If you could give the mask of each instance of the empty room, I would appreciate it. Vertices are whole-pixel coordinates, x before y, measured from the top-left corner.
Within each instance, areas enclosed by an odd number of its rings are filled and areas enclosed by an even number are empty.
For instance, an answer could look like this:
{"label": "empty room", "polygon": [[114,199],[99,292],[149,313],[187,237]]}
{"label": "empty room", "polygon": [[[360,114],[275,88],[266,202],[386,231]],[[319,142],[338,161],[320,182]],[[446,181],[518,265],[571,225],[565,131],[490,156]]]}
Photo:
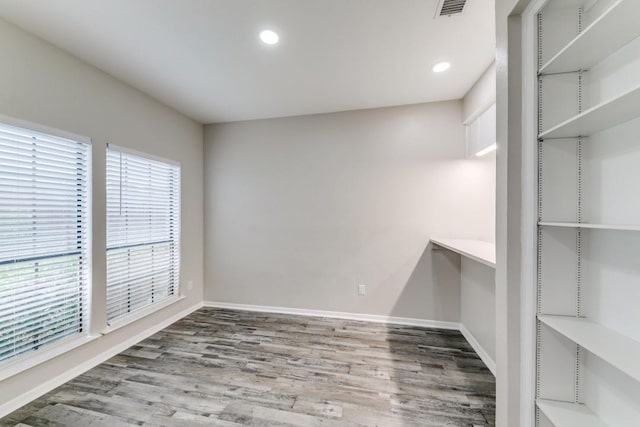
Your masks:
{"label": "empty room", "polygon": [[0,0],[0,426],[343,426],[637,427],[640,414],[640,201],[638,194],[640,151],[640,0]]}

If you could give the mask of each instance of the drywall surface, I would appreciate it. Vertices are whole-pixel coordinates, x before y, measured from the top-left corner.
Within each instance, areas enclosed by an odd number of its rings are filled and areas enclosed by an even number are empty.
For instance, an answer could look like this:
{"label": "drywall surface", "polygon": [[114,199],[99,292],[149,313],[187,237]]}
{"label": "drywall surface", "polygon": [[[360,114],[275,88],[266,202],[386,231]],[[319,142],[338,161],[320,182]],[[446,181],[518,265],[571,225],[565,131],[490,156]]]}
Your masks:
{"label": "drywall surface", "polygon": [[481,76],[463,98],[462,119],[463,123],[469,123],[485,111],[496,102],[496,65],[494,61]]}
{"label": "drywall surface", "polygon": [[462,256],[461,263],[461,322],[469,331],[491,359],[495,361],[496,334],[495,325],[495,269]]}
{"label": "drywall surface", "polygon": [[[432,251],[428,243],[431,236],[469,238],[493,241],[495,168],[493,160],[465,160],[464,129],[461,122],[461,101],[446,102],[287,118],[210,125],[205,128],[205,300],[221,302],[371,314],[445,321],[460,321],[460,258],[449,251]],[[366,283],[366,295],[358,296],[357,287]]]}
{"label": "drywall surface", "polygon": [[[203,207],[202,202],[202,126],[166,107],[115,79],[12,25],[0,20],[0,51],[3,55],[0,70],[0,114],[86,136],[92,139],[93,163],[93,300],[105,295],[105,171],[106,143],[112,143],[180,162],[182,169],[182,198],[181,291],[186,298],[156,313],[99,338],[70,352],[0,382],[0,407],[35,387],[112,348],[119,343],[200,302],[202,298]],[[94,305],[92,313],[92,329],[95,333],[105,325],[106,314],[104,305]],[[188,280],[194,281],[192,289],[187,289]]]}

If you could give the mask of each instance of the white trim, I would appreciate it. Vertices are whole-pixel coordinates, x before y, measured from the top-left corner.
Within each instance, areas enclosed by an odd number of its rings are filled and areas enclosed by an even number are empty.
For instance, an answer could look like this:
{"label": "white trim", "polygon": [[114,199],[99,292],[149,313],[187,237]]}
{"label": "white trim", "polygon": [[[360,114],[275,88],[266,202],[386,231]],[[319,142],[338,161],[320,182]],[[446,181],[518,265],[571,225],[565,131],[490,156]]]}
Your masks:
{"label": "white trim", "polygon": [[536,46],[537,27],[536,16],[549,0],[533,0],[521,15],[522,23],[522,118],[522,178],[521,201],[522,205],[521,222],[521,328],[520,408],[520,422],[523,427],[535,425],[536,353],[536,291],[537,283],[536,276],[538,207],[537,202],[537,104],[536,83],[537,79]]}
{"label": "white trim", "polygon": [[84,333],[71,335],[51,344],[47,345],[40,349],[35,351],[19,355],[14,359],[3,362],[0,366],[0,381],[5,380],[26,370],[34,367],[58,356],[99,338],[99,336],[91,335]]}
{"label": "white trim", "polygon": [[0,122],[7,125],[30,130],[37,133],[54,136],[60,138],[83,143],[90,145],[92,144],[91,138],[55,128],[8,116],[0,114]]}
{"label": "white trim", "polygon": [[159,302],[135,311],[128,315],[116,320],[112,323],[108,323],[106,328],[100,333],[103,335],[107,334],[130,324],[169,306],[186,298],[184,295],[175,295]]}
{"label": "white trim", "polygon": [[495,377],[496,375],[496,364],[495,362],[486,351],[475,338],[472,333],[468,330],[464,324],[460,324],[459,330],[464,337],[469,343],[487,367]]}
{"label": "white trim", "polygon": [[27,392],[1,405],[0,406],[0,418],[5,416],[70,380],[94,367],[143,340],[202,307],[202,303],[198,303],[164,320],[116,345],[86,361],[49,380],[39,384]]}
{"label": "white trim", "polygon": [[319,310],[257,305],[230,303],[211,301],[204,301],[203,306],[205,307],[229,309],[236,310],[258,312],[286,314],[332,318],[390,324],[397,324],[401,325],[454,330],[460,330],[460,323],[456,322],[441,321],[420,319],[356,313],[327,311]]}
{"label": "white trim", "polygon": [[161,162],[176,166],[181,167],[181,165],[179,161],[174,160],[151,154],[139,151],[129,148],[110,143],[107,143],[107,150],[112,149],[112,150],[144,158],[149,160]]}
{"label": "white trim", "polygon": [[93,303],[94,289],[93,283],[94,265],[94,249],[93,245],[94,225],[93,207],[94,197],[94,191],[93,186],[94,182],[93,173],[93,146],[89,143],[88,150],[89,158],[87,164],[87,198],[86,202],[87,208],[86,212],[87,216],[87,223],[88,225],[85,242],[86,240],[88,258],[86,262],[87,278],[86,311],[86,316],[83,317],[83,328],[87,331],[89,335],[97,336],[94,322],[94,307]]}

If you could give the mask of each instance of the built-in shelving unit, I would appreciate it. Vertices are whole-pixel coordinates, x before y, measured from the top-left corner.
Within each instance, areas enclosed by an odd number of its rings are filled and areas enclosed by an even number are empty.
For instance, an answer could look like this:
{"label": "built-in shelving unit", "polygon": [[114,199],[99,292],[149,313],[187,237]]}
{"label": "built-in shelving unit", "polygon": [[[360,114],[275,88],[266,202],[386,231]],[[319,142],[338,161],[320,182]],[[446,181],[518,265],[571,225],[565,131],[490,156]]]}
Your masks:
{"label": "built-in shelving unit", "polygon": [[535,168],[537,203],[537,252],[529,264],[535,267],[535,314],[531,320],[535,325],[535,401],[531,401],[537,427],[583,427],[635,425],[640,417],[640,317],[635,301],[640,293],[640,237],[640,205],[638,191],[640,180],[640,69],[640,0],[548,0],[537,2],[528,29],[537,64],[527,69],[537,94],[530,123],[538,123],[527,138],[538,147],[536,155],[530,154]]}
{"label": "built-in shelving unit", "polygon": [[467,239],[432,238],[431,241],[434,245],[453,251],[490,267],[495,268],[495,258],[496,260],[495,244],[477,240]]}
{"label": "built-in shelving unit", "polygon": [[607,427],[607,425],[601,420],[590,410],[585,406],[581,404],[577,404],[548,400],[541,399],[537,401],[537,408],[557,427]]}
{"label": "built-in shelving unit", "polygon": [[558,53],[540,67],[539,72],[543,74],[559,73],[569,71],[586,70],[601,61],[606,57],[640,35],[640,28],[637,24],[640,13],[640,3],[636,0],[618,0],[611,6],[597,19],[593,22],[579,34]]}

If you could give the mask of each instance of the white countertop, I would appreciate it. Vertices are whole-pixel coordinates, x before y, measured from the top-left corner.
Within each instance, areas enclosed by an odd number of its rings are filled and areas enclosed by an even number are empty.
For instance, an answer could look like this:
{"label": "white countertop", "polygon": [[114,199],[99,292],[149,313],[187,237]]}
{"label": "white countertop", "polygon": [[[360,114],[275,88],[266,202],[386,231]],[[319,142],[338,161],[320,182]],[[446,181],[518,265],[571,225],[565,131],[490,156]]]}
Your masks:
{"label": "white countertop", "polygon": [[460,254],[490,267],[495,268],[496,253],[495,244],[477,240],[465,239],[433,238],[431,238],[431,242],[436,245],[442,247]]}

